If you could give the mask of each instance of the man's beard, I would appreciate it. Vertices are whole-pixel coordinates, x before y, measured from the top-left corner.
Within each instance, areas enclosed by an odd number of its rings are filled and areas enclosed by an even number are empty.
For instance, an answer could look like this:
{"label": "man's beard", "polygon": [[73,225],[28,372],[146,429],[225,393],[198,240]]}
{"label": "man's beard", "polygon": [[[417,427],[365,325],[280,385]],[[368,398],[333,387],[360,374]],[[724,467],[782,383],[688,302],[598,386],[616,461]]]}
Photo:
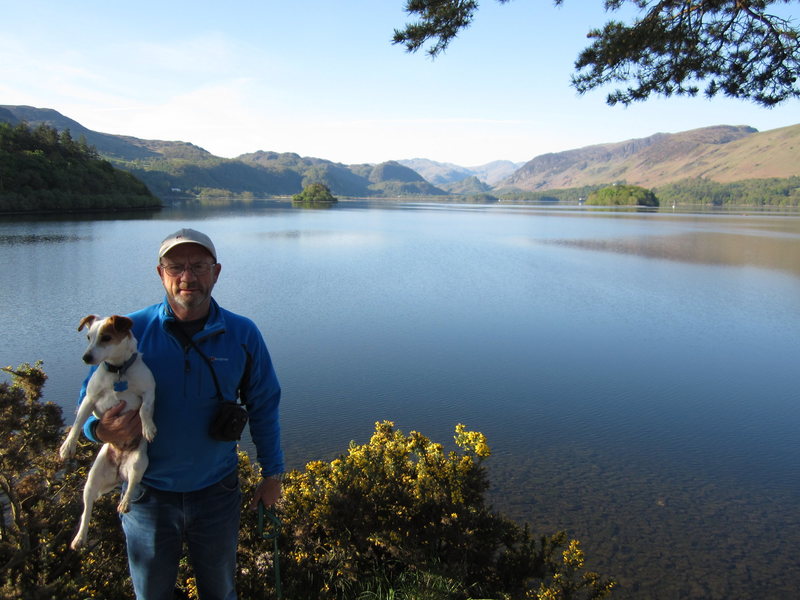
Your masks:
{"label": "man's beard", "polygon": [[184,289],[192,289],[195,293],[189,296],[186,296],[180,293],[180,288],[176,294],[175,292],[172,296],[173,301],[184,309],[192,309],[203,304],[209,298],[209,291],[200,287],[193,287],[189,288],[181,288]]}

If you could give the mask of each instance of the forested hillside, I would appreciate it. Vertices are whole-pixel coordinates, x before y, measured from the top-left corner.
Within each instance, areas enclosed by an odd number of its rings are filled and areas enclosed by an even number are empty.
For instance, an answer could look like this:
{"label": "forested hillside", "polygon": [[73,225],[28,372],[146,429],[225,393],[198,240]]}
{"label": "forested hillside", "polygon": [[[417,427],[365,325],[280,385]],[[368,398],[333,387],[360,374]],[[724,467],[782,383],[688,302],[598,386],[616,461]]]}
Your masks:
{"label": "forested hillside", "polygon": [[663,205],[685,205],[689,204],[717,206],[759,206],[796,207],[800,206],[800,176],[785,178],[751,179],[727,183],[723,183],[701,178],[683,180],[656,188],[656,192]]}
{"label": "forested hillside", "polygon": [[120,209],[158,207],[160,203],[141,182],[129,173],[115,168],[106,160],[99,157],[95,149],[87,144],[85,140],[75,141],[68,130],[59,131],[44,124],[31,128],[23,122],[15,125],[0,121],[0,211],[4,212],[57,210]]}

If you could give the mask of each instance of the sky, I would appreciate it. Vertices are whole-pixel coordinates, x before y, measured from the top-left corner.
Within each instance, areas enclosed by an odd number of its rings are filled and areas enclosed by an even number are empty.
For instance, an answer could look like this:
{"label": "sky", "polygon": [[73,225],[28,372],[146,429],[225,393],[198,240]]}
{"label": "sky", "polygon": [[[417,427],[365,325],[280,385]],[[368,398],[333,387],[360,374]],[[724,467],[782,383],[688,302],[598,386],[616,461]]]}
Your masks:
{"label": "sky", "polygon": [[[605,105],[606,89],[580,95],[569,85],[575,59],[587,44],[586,33],[619,15],[604,12],[602,0],[565,0],[561,8],[542,0],[515,0],[506,4],[483,0],[472,25],[460,33],[444,54],[433,60],[422,52],[411,54],[390,42],[394,31],[410,21],[402,0],[292,0],[228,1],[140,0],[134,3],[50,0],[2,1],[4,29],[0,42],[0,105],[25,105],[54,109],[92,130],[141,138],[188,141],[227,159],[258,150],[295,153],[350,164],[421,158],[470,167],[498,160],[525,162],[541,154],[715,125],[748,125],[764,131],[800,123],[800,101],[791,100],[770,110],[746,101],[720,98],[655,98],[627,107]],[[788,10],[800,13],[795,3]]]}

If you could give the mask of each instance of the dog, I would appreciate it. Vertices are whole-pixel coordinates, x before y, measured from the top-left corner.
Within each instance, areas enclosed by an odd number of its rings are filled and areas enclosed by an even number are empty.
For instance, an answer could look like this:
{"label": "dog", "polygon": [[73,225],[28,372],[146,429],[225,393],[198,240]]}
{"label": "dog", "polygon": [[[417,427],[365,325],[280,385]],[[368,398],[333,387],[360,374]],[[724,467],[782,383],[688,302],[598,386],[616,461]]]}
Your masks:
{"label": "dog", "polygon": [[75,421],[60,449],[60,458],[64,460],[74,456],[79,435],[88,417],[93,413],[99,418],[108,410],[120,402],[125,402],[126,407],[123,412],[138,410],[142,425],[141,435],[121,445],[104,443],[89,472],[83,494],[84,507],[78,530],[70,546],[75,550],[86,544],[91,513],[95,501],[125,479],[128,485],[117,506],[118,513],[127,513],[134,489],[140,481],[148,464],[147,443],[153,440],[157,432],[153,419],[155,392],[155,379],[137,349],[137,341],[131,332],[133,321],[129,318],[117,315],[104,318],[90,314],[80,321],[78,332],[87,327],[88,346],[82,358],[87,365],[99,365],[89,380],[85,396],[80,404]]}

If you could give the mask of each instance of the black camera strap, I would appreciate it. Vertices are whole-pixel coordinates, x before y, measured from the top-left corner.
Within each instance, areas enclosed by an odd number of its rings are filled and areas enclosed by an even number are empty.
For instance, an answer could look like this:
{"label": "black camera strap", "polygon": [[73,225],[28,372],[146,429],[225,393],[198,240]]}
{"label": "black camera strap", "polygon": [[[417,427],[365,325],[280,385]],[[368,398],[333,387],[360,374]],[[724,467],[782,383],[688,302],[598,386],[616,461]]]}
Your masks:
{"label": "black camera strap", "polygon": [[208,366],[210,370],[212,377],[217,393],[218,400],[221,402],[225,402],[224,396],[223,396],[215,370],[211,361],[207,355],[201,351],[197,344],[193,340],[189,339],[189,341],[192,346]]}
{"label": "black camera strap", "polygon": [[[251,365],[251,358],[246,346],[242,345],[246,356],[243,374],[236,391],[236,398],[232,401],[228,401],[223,394],[212,360],[203,352],[192,338],[191,332],[183,328],[180,322],[172,322],[171,328],[176,336],[183,340],[184,351],[188,353],[190,347],[194,349],[207,365],[211,374],[217,394],[218,406],[216,414],[210,423],[209,434],[213,439],[224,442],[240,441],[243,430],[249,419],[245,403],[247,399],[242,385],[248,385]],[[196,326],[196,322],[191,325]]]}
{"label": "black camera strap", "polygon": [[173,322],[173,332],[177,333],[179,337],[184,341],[184,346],[188,345],[194,349],[207,365],[211,373],[212,377],[217,393],[217,397],[220,402],[226,402],[221,390],[217,376],[211,360],[199,347],[188,333],[182,328],[180,323],[176,322]]}

